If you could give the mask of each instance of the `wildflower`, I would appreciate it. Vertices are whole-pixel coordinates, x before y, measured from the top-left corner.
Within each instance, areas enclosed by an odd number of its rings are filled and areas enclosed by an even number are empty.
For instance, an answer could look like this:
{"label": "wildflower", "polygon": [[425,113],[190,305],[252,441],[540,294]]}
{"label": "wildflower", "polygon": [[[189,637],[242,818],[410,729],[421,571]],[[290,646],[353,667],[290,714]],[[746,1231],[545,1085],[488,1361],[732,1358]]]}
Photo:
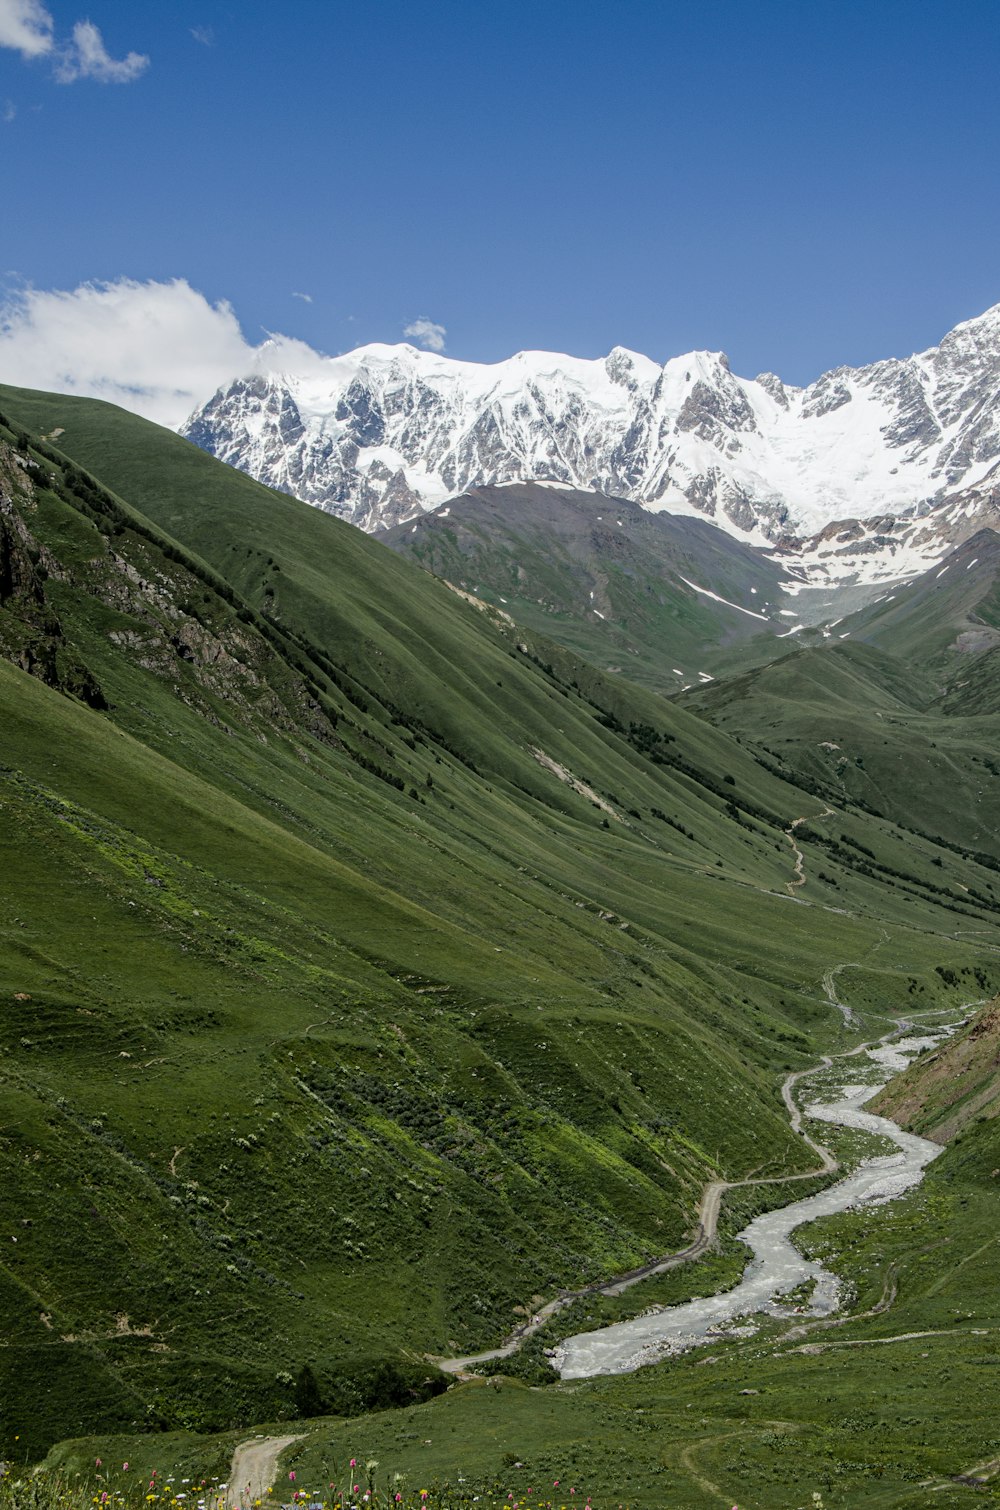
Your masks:
{"label": "wildflower", "polygon": [[296,1479],[296,1472],[292,1469],[288,1474],[289,1481],[294,1482]]}
{"label": "wildflower", "polygon": [[129,1462],[123,1462],[122,1469],[124,1471],[129,1471]]}
{"label": "wildflower", "polygon": [[95,1466],[99,1469],[102,1465],[102,1459],[99,1457],[95,1459]]}

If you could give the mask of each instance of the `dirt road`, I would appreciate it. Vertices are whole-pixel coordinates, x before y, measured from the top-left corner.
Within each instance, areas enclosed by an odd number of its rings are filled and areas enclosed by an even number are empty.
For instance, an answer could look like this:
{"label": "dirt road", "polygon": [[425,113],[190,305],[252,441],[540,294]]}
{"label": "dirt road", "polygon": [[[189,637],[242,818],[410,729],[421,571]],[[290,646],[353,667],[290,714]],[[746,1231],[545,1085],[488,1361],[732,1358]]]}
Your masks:
{"label": "dirt road", "polygon": [[227,1507],[252,1506],[256,1500],[265,1498],[274,1481],[279,1456],[287,1447],[302,1439],[299,1434],[279,1437],[254,1438],[240,1444],[235,1449],[230,1469],[227,1494]]}

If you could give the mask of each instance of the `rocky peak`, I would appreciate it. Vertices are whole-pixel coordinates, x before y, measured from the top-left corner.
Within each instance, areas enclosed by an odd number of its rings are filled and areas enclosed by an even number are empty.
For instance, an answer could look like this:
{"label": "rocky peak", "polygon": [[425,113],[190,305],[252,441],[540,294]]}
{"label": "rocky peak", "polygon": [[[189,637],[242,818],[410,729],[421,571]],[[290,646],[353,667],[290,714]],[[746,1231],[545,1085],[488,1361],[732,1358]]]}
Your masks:
{"label": "rocky peak", "polygon": [[771,398],[783,408],[787,410],[789,406],[789,397],[785,385],[777,375],[771,372],[763,372],[754,379],[756,384],[769,394]]}
{"label": "rocky peak", "polygon": [[805,389],[787,387],[774,372],[748,382],[734,375],[724,354],[701,351],[673,358],[662,366],[620,346],[596,362],[531,351],[485,368],[403,346],[372,345],[333,359],[313,358],[298,373],[243,375],[219,391],[191,420],[183,432],[207,450],[268,483],[373,530],[475,485],[541,479],[624,496],[652,508],[713,514],[723,527],[757,541],[790,531],[807,538],[835,518],[908,515],[979,481],[1000,457],[1000,310],[999,306],[951,331],[937,347],[913,357],[831,370]]}

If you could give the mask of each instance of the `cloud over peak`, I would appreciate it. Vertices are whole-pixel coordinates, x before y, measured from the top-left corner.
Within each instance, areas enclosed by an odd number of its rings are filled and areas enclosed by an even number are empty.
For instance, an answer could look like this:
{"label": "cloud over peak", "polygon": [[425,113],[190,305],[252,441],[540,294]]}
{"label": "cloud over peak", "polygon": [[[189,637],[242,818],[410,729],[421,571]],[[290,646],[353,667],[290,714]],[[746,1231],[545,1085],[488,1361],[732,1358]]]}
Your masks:
{"label": "cloud over peak", "polygon": [[419,316],[403,328],[403,334],[413,339],[426,349],[439,353],[445,350],[446,329],[443,325],[431,320],[426,316]]}
{"label": "cloud over peak", "polygon": [[40,290],[28,287],[8,293],[0,304],[0,373],[4,381],[35,388],[108,400],[167,427],[176,428],[217,390],[237,377],[286,372],[322,372],[327,359],[303,341],[270,332],[256,347],[245,339],[234,311],[226,300],[213,304],[183,279],[160,282],[121,278],[113,281],[84,283],[72,290]]}
{"label": "cloud over peak", "polygon": [[177,426],[223,382],[254,367],[255,351],[245,340],[229,303],[212,304],[184,280],[159,283],[121,279],[114,282],[83,284],[71,291],[25,289],[10,296],[0,308],[0,367],[7,382],[106,399],[168,426]]}

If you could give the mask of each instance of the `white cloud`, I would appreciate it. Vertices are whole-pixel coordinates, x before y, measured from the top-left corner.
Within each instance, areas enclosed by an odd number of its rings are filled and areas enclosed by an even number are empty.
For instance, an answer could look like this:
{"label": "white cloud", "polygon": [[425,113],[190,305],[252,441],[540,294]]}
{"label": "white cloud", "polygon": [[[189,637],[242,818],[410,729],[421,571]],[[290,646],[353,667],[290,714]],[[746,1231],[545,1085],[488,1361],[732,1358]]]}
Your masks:
{"label": "white cloud", "polygon": [[293,292],[292,297],[300,300],[308,304],[313,303],[313,298],[310,294],[302,292]]}
{"label": "white cloud", "polygon": [[4,123],[10,123],[15,119],[17,112],[17,108],[13,102],[9,99],[5,101],[3,108],[2,116]]}
{"label": "white cloud", "polygon": [[107,399],[165,425],[177,426],[223,383],[239,374],[301,359],[299,351],[288,350],[282,337],[255,348],[245,341],[232,308],[224,302],[213,305],[184,280],[142,283],[124,279],[111,283],[84,284],[72,291],[21,290],[0,306],[0,372],[8,383]]}
{"label": "white cloud", "polygon": [[104,83],[123,83],[135,80],[149,65],[149,57],[133,52],[119,60],[111,57],[107,51],[99,28],[89,20],[78,21],[73,28],[71,40],[57,45],[52,16],[40,0],[0,0],[0,46],[18,50],[26,60],[47,56],[54,62],[56,79],[62,83],[70,83],[84,77]]}
{"label": "white cloud", "polygon": [[426,349],[438,352],[443,352],[445,348],[446,328],[442,325],[431,320],[426,316],[421,316],[404,327],[403,334],[412,338]]}
{"label": "white cloud", "polygon": [[195,40],[204,46],[209,47],[214,46],[214,32],[211,27],[203,26],[190,27],[190,33]]}
{"label": "white cloud", "polygon": [[56,79],[62,83],[70,83],[81,78],[88,78],[104,83],[129,83],[143,73],[149,65],[149,57],[132,51],[122,60],[113,59],[107,52],[99,29],[89,19],[74,24],[71,43],[62,49],[56,69]]}
{"label": "white cloud", "polygon": [[53,18],[39,0],[0,0],[0,46],[16,49],[27,59],[43,56],[51,52],[53,47]]}

